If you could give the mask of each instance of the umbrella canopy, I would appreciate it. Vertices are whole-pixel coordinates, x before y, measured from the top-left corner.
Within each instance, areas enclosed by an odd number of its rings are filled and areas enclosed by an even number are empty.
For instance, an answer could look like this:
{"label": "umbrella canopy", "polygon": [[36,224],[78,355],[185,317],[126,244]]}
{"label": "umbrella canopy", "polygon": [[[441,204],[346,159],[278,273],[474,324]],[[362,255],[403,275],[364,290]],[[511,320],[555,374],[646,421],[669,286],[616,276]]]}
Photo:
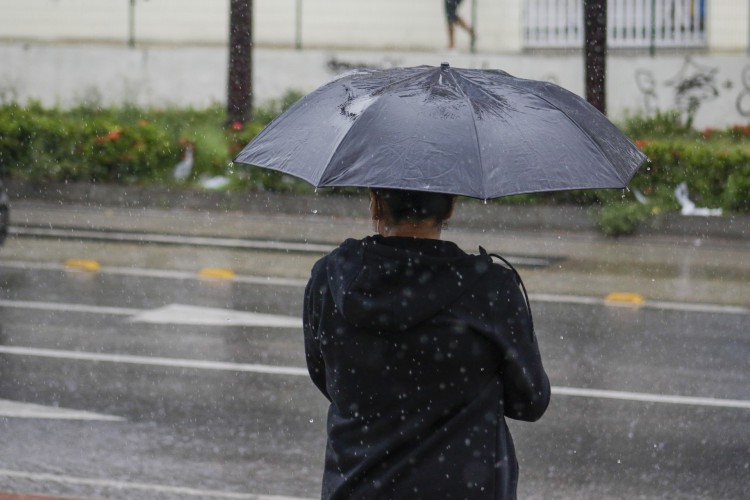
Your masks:
{"label": "umbrella canopy", "polygon": [[245,147],[233,161],[277,170],[303,179],[317,187],[375,187],[439,192],[485,199],[523,193],[592,188],[623,188],[646,157],[601,113],[578,96],[552,83],[516,78],[502,71],[451,68],[447,63],[440,66],[355,71],[322,86],[290,107]]}

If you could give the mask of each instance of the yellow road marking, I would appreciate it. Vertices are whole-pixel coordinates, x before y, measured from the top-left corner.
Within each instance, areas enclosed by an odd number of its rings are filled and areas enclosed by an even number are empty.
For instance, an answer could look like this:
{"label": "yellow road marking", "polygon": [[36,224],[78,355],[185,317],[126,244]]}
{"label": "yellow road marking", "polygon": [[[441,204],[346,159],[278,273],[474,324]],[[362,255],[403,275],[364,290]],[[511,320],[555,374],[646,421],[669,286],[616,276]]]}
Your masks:
{"label": "yellow road marking", "polygon": [[100,271],[101,267],[98,261],[89,259],[67,259],[64,264],[67,268],[83,270],[92,272],[96,272]]}
{"label": "yellow road marking", "polygon": [[640,294],[628,292],[612,292],[605,297],[605,302],[611,305],[628,305],[639,306],[645,303],[644,297]]}
{"label": "yellow road marking", "polygon": [[203,278],[223,280],[233,280],[235,277],[235,273],[231,269],[223,268],[204,268],[199,271],[199,276]]}

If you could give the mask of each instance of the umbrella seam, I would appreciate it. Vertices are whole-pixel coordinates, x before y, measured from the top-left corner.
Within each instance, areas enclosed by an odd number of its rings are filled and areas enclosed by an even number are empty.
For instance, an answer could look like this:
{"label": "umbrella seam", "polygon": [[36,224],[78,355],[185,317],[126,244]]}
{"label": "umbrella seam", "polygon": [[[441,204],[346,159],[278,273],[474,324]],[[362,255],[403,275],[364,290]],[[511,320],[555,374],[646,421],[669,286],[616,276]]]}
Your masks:
{"label": "umbrella seam", "polygon": [[[480,199],[487,200],[487,190],[486,186],[488,181],[486,173],[484,169],[484,163],[482,159],[481,149],[479,145],[479,140],[478,131],[476,123],[476,118],[472,108],[471,100],[469,98],[463,90],[458,84],[456,76],[451,70],[450,74],[456,84],[456,88],[460,91],[469,105],[469,111],[471,115],[474,132],[475,141],[474,142],[477,155],[480,165],[480,170],[482,173],[481,191],[482,195]],[[462,80],[470,81],[462,77]],[[462,76],[459,73],[458,76]]]}

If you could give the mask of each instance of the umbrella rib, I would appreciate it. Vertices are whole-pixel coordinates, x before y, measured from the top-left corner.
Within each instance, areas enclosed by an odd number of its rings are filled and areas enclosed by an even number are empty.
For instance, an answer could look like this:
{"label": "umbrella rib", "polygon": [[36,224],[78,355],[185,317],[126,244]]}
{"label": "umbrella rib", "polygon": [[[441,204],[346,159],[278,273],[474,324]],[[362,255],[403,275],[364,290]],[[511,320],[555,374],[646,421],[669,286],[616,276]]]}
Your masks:
{"label": "umbrella rib", "polygon": [[[482,160],[481,149],[479,145],[479,136],[476,122],[476,118],[472,108],[471,100],[469,98],[460,86],[456,80],[456,75],[450,72],[451,76],[456,84],[456,87],[468,103],[470,115],[471,114],[475,140],[475,146],[476,152],[483,178],[481,184],[481,199],[487,201],[487,194],[486,190],[487,182],[487,177],[484,168],[484,163]],[[463,78],[461,79],[469,82],[469,80]]]}
{"label": "umbrella rib", "polygon": [[378,95],[382,94],[386,91],[397,86],[411,81],[420,78],[424,76],[424,74],[430,71],[434,71],[435,68],[428,66],[422,66],[415,68],[422,70],[417,72],[415,71],[413,75],[397,80],[395,80],[379,88],[371,93],[371,95]]}

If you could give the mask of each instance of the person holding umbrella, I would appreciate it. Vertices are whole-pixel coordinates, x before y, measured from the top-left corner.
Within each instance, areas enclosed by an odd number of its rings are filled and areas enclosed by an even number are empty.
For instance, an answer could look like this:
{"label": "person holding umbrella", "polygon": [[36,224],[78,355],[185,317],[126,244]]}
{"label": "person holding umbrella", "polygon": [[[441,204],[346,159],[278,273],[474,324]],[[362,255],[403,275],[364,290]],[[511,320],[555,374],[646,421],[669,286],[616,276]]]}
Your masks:
{"label": "person holding umbrella", "polygon": [[376,234],[361,240],[350,239],[316,263],[305,292],[303,322],[307,362],[313,382],[329,400],[328,435],[322,497],[326,499],[515,498],[518,469],[513,443],[504,416],[533,422],[544,414],[550,399],[550,385],[541,360],[526,301],[516,273],[494,262],[486,252],[470,256],[452,242],[440,240],[441,228],[455,207],[454,195],[387,189],[370,190],[370,212]]}
{"label": "person holding umbrella", "polygon": [[244,148],[234,161],[298,176],[316,186],[369,187],[370,214],[376,234],[360,240],[349,239],[314,265],[304,296],[303,329],[308,368],[312,381],[329,401],[328,434],[322,496],[327,499],[422,498],[515,499],[519,470],[505,417],[533,421],[541,417],[550,401],[550,385],[543,367],[524,286],[515,270],[496,264],[483,248],[470,255],[451,242],[440,239],[442,225],[452,216],[456,195],[485,199],[517,194],[571,189],[624,188],[646,157],[603,115],[583,99],[552,83],[518,78],[498,70],[456,69],[445,63],[440,66],[351,71],[316,90],[285,111]]}

